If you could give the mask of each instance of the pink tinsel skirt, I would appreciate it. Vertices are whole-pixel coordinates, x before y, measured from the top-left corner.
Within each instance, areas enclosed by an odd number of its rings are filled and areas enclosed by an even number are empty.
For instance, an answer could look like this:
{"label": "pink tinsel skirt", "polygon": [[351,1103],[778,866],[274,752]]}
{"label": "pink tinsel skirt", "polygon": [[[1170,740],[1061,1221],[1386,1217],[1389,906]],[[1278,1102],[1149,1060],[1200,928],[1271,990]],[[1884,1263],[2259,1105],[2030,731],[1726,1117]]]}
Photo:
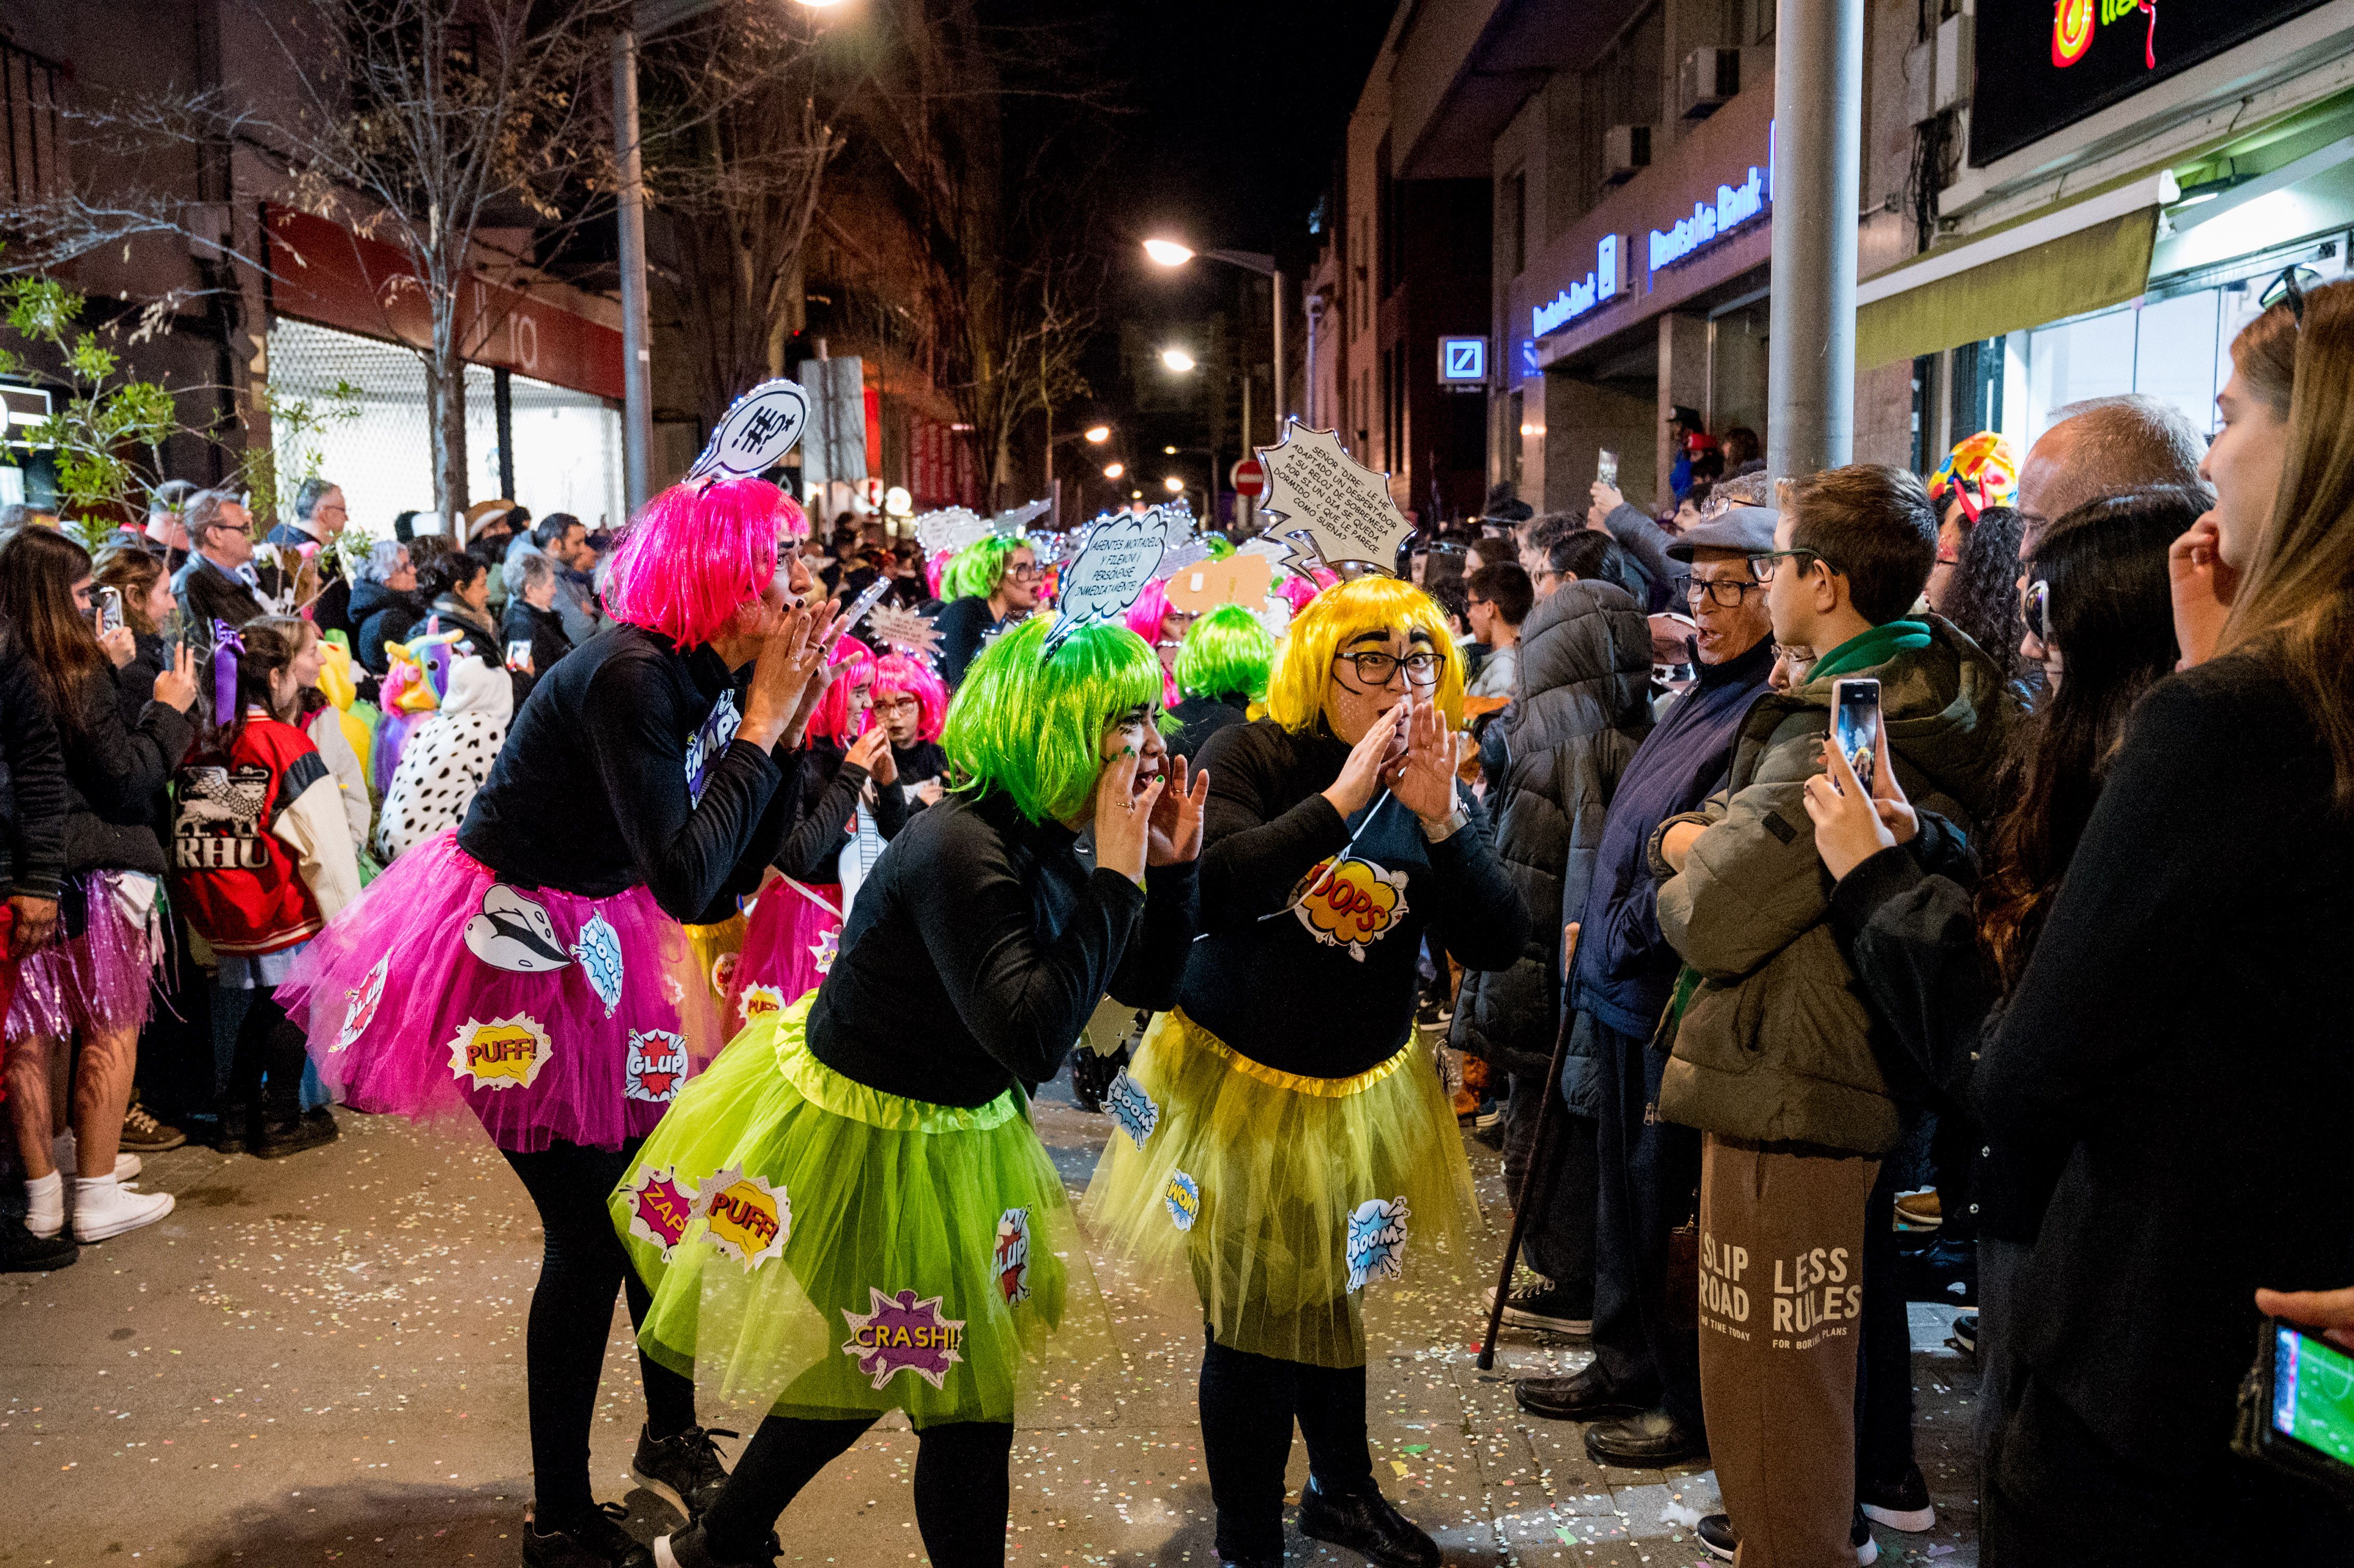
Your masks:
{"label": "pink tinsel skirt", "polygon": [[840,917],[808,896],[812,893],[838,909],[843,894],[839,884],[812,884],[805,895],[791,881],[772,876],[763,886],[748,916],[744,943],[727,991],[731,1028],[739,1028],[763,1012],[783,1010],[817,987],[825,976],[842,925]]}
{"label": "pink tinsel skirt", "polygon": [[9,1044],[36,1036],[60,1039],[84,1033],[135,1030],[149,1018],[152,1001],[151,976],[160,954],[159,889],[154,879],[135,874],[99,871],[70,876],[61,895],[58,939],[22,959],[15,996],[7,1010],[4,1033]]}
{"label": "pink tinsel skirt", "polygon": [[612,1150],[652,1130],[689,1074],[724,1043],[684,930],[641,885],[604,899],[507,885],[458,846],[453,830],[419,844],[392,863],[303,950],[276,997],[306,1035],[321,1076],[356,1109],[424,1119],[471,1110],[501,1150],[529,1153],[560,1140]]}

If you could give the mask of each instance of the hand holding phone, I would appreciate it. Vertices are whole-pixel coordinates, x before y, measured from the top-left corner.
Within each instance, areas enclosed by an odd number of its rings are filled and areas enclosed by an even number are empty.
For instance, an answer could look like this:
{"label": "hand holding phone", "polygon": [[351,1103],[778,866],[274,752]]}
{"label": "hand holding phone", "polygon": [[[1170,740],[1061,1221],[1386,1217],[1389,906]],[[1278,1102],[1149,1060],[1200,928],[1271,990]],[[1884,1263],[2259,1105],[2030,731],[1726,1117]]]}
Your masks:
{"label": "hand holding phone", "polygon": [[[1832,738],[1841,756],[1845,758],[1867,797],[1872,793],[1882,744],[1881,690],[1876,678],[1839,679],[1834,685]],[[1835,777],[1832,787],[1840,788]]]}
{"label": "hand holding phone", "polygon": [[2234,1451],[2257,1463],[2284,1471],[2346,1502],[2354,1502],[2354,1356],[2288,1322],[2268,1318],[2261,1326],[2256,1361],[2242,1385],[2237,1422],[2231,1445]]}
{"label": "hand holding phone", "polygon": [[1598,453],[1596,478],[1598,482],[1614,489],[1617,488],[1617,481],[1619,462],[1618,453],[1609,449],[1599,449]]}
{"label": "hand holding phone", "polygon": [[124,625],[121,593],[116,588],[102,586],[96,590],[96,601],[98,612],[98,629],[101,634],[120,629]]}

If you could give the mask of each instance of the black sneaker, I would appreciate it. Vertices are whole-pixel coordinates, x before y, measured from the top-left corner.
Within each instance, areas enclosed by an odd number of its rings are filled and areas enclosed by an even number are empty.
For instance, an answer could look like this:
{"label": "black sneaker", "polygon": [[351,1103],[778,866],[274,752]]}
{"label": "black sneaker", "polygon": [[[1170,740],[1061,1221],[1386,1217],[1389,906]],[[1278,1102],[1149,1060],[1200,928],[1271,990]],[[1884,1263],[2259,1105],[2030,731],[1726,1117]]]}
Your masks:
{"label": "black sneaker", "polygon": [[1952,1320],[1950,1337],[1956,1347],[1965,1352],[1975,1356],[1978,1350],[1979,1328],[1979,1314],[1976,1312],[1958,1313]]}
{"label": "black sneaker", "polygon": [[[1734,1561],[1740,1539],[1725,1514],[1703,1516],[1695,1531],[1695,1535],[1712,1554],[1724,1561]],[[1877,1561],[1878,1547],[1871,1533],[1867,1520],[1859,1509],[1853,1522],[1851,1539],[1859,1568],[1868,1568]]]}
{"label": "black sneaker", "polygon": [[524,1568],[653,1568],[653,1554],[623,1530],[618,1521],[627,1516],[627,1510],[617,1503],[603,1503],[569,1529],[542,1532],[534,1521],[526,1520],[523,1533],[521,1556]]}
{"label": "black sneaker", "polygon": [[164,1124],[140,1106],[133,1105],[126,1110],[119,1147],[126,1151],[143,1155],[166,1151],[179,1148],[187,1141],[186,1134],[179,1128]]}
{"label": "black sneaker", "polygon": [[703,1524],[698,1520],[680,1531],[657,1538],[652,1553],[653,1568],[770,1568],[782,1547],[773,1532],[767,1542],[767,1554],[748,1560],[726,1559],[713,1553],[705,1542]]}
{"label": "black sneaker", "polygon": [[633,1458],[633,1470],[642,1483],[692,1521],[702,1518],[727,1480],[727,1471],[713,1438],[717,1436],[738,1436],[735,1431],[694,1426],[670,1438],[654,1439],[642,1425]]}
{"label": "black sneaker", "polygon": [[[1590,1298],[1577,1298],[1557,1286],[1539,1281],[1514,1290],[1507,1296],[1500,1321],[1504,1325],[1577,1337],[1589,1337],[1592,1330],[1592,1306]],[[1491,1287],[1486,1298],[1491,1306],[1496,1293]]]}
{"label": "black sneaker", "polygon": [[47,1272],[70,1266],[79,1259],[79,1246],[69,1227],[64,1227],[53,1237],[36,1237],[18,1218],[0,1216],[0,1272]]}
{"label": "black sneaker", "polygon": [[1369,1479],[1361,1489],[1341,1493],[1325,1491],[1312,1476],[1302,1490],[1298,1520],[1302,1535],[1353,1551],[1379,1568],[1441,1568],[1443,1559],[1436,1542],[1393,1506]]}
{"label": "black sneaker", "polygon": [[1907,1533],[1920,1533],[1933,1530],[1937,1519],[1916,1463],[1893,1482],[1858,1480],[1857,1493],[1861,1510],[1872,1521]]}
{"label": "black sneaker", "polygon": [[249,1143],[249,1151],[260,1159],[279,1159],[336,1141],[341,1133],[330,1111],[323,1107],[289,1118],[266,1119]]}

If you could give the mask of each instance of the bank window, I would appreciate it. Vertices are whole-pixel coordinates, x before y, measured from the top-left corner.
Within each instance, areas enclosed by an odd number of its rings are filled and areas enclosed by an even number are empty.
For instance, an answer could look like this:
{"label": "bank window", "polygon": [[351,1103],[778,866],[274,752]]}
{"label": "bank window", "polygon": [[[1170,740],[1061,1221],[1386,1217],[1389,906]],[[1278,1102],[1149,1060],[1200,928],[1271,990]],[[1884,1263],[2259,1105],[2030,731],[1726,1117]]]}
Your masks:
{"label": "bank window", "polygon": [[1526,260],[1526,177],[1524,169],[1515,169],[1500,183],[1498,209],[1501,243],[1500,249],[1510,263],[1510,276],[1517,278],[1524,271]]}
{"label": "bank window", "polygon": [[66,185],[66,144],[62,124],[63,76],[58,65],[0,41],[0,153],[5,153],[5,194],[9,205],[22,206],[62,195]]}

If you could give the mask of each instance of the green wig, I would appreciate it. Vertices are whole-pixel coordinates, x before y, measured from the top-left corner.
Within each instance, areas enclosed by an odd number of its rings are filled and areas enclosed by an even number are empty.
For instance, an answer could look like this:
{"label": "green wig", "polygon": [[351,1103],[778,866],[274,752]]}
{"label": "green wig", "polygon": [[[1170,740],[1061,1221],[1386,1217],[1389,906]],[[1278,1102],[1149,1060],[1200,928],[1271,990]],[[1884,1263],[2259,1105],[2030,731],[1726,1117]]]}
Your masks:
{"label": "green wig", "polygon": [[987,598],[995,591],[1006,572],[1008,559],[1015,549],[1025,546],[1029,541],[1022,537],[991,535],[970,545],[953,557],[942,578],[943,597],[949,599],[966,597]]}
{"label": "green wig", "polygon": [[1240,693],[1256,703],[1265,696],[1276,650],[1275,640],[1255,615],[1238,603],[1220,605],[1195,620],[1185,634],[1173,671],[1179,690],[1186,696],[1218,696]]}
{"label": "green wig", "polygon": [[1037,615],[994,640],[971,664],[949,709],[940,741],[960,779],[956,788],[981,795],[1002,790],[1030,821],[1066,821],[1085,810],[1102,766],[1101,739],[1115,718],[1140,705],[1158,712],[1162,694],[1162,675],[1156,653],[1141,638],[1117,622],[1085,626],[1072,632],[1049,660],[1042,651],[1055,618]]}

